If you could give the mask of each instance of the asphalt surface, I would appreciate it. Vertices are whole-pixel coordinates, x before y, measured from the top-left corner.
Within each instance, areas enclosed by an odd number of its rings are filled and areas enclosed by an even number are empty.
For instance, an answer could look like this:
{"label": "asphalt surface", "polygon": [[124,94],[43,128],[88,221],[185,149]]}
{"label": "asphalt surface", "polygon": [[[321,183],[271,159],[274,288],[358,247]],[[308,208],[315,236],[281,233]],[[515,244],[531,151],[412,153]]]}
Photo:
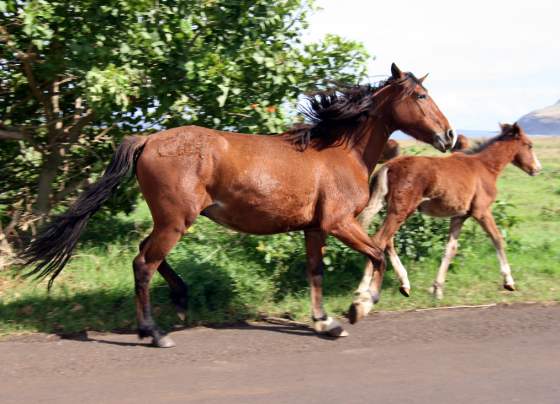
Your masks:
{"label": "asphalt surface", "polygon": [[373,402],[396,403],[560,403],[560,304],[534,304],[484,308],[374,314],[360,323],[346,328],[350,333],[349,337],[337,340],[319,338],[307,328],[263,323],[216,328],[192,328],[171,333],[178,346],[170,349],[157,349],[137,340],[135,335],[89,333],[66,339],[53,335],[36,335],[14,338],[0,342],[0,403],[268,403],[356,403]]}

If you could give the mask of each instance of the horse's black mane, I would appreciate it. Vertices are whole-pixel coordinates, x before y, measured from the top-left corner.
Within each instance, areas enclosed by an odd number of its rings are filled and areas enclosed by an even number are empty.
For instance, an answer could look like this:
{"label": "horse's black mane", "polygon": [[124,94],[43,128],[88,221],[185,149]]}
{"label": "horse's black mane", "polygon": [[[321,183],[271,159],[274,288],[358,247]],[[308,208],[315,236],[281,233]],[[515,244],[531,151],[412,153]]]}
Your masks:
{"label": "horse's black mane", "polygon": [[300,104],[298,109],[308,123],[297,124],[284,133],[287,138],[303,150],[311,144],[319,148],[327,147],[354,139],[362,134],[357,129],[374,110],[376,102],[374,94],[384,87],[394,83],[402,84],[411,92],[414,88],[412,83],[421,85],[420,81],[411,73],[407,73],[405,77],[399,80],[392,78],[373,84],[346,86],[339,86],[305,96],[304,101]]}

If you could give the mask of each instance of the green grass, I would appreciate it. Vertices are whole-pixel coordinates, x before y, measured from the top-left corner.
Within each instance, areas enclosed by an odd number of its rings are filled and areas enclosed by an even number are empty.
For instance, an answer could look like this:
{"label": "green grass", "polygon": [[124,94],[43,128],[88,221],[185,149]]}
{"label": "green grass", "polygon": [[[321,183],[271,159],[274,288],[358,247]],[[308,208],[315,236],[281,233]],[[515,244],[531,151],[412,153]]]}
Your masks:
{"label": "green grass", "polygon": [[[560,138],[537,138],[535,149],[545,169],[539,177],[530,177],[513,166],[508,167],[499,182],[499,198],[513,204],[509,212],[520,219],[520,223],[509,231],[507,253],[518,288],[515,294],[502,290],[498,262],[490,242],[474,222],[467,225],[460,240],[460,251],[450,269],[443,301],[435,301],[427,291],[435,276],[441,255],[435,254],[421,261],[405,260],[412,285],[412,296],[408,299],[400,296],[393,270],[387,272],[380,303],[375,310],[397,310],[450,305],[499,302],[547,301],[560,299]],[[34,332],[70,333],[85,330],[133,330],[135,318],[131,261],[136,253],[139,241],[149,232],[151,222],[146,205],[142,202],[133,215],[97,219],[91,223],[76,254],[48,294],[45,284],[21,279],[17,267],[0,273],[0,336]],[[310,308],[304,270],[303,247],[300,236],[246,237],[218,227],[205,219],[201,219],[170,256],[170,262],[190,285],[191,293],[188,326],[205,322],[218,323],[258,318],[261,314],[288,315],[301,320],[308,319]],[[363,260],[360,255],[336,246],[325,277],[325,306],[329,312],[340,315],[346,311],[360,277]],[[152,285],[152,300],[157,321],[166,328],[180,326],[168,299],[168,292],[164,282],[157,274]],[[428,148],[407,143],[407,149],[431,153]],[[434,249],[442,252],[443,244]]]}

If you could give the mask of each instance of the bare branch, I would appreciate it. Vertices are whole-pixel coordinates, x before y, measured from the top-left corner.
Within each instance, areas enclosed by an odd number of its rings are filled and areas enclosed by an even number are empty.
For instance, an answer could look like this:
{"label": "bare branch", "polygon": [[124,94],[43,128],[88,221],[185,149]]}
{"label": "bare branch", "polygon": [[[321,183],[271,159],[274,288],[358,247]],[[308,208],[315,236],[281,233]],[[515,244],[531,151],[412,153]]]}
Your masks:
{"label": "bare branch", "polygon": [[83,188],[90,184],[89,177],[84,179],[76,180],[68,183],[63,189],[56,193],[53,197],[53,205],[65,199],[69,195],[78,189]]}
{"label": "bare branch", "polygon": [[26,136],[24,133],[17,131],[6,130],[0,129],[0,140],[26,140]]}
{"label": "bare branch", "polygon": [[92,122],[95,117],[95,113],[92,109],[88,109],[85,114],[78,118],[75,124],[69,127],[65,128],[64,132],[68,138],[68,142],[71,144],[75,143],[79,137],[81,130],[87,125]]}
{"label": "bare branch", "polygon": [[23,69],[32,93],[37,100],[44,106],[46,114],[49,118],[49,120],[54,120],[52,108],[35,79],[30,61],[34,59],[35,55],[22,52],[19,52],[17,55],[18,59],[20,59],[22,63]]}

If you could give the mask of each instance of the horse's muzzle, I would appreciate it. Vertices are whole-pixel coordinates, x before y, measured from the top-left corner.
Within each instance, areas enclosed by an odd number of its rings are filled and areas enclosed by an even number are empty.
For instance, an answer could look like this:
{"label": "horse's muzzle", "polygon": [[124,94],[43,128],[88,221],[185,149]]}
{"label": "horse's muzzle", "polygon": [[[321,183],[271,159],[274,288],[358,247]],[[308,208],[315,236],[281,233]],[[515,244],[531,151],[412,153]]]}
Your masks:
{"label": "horse's muzzle", "polygon": [[433,146],[437,149],[442,152],[452,149],[455,145],[458,137],[456,131],[453,129],[448,129],[445,133],[441,134],[435,134],[434,137]]}

